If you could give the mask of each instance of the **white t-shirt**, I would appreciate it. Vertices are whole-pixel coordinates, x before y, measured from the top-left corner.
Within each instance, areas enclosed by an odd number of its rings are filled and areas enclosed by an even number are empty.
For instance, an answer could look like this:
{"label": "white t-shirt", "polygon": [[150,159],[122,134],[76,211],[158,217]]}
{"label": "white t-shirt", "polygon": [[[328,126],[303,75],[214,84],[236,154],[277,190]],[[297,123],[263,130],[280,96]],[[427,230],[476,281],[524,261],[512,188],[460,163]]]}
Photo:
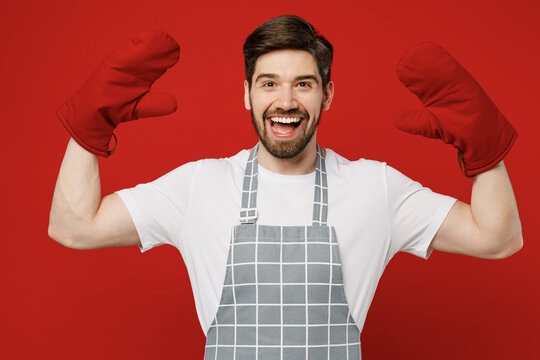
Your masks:
{"label": "white t-shirt", "polygon": [[[327,148],[326,153],[326,166],[328,177],[328,225],[335,227],[341,258],[345,292],[352,315],[361,331],[379,280],[385,267],[396,252],[403,251],[427,259],[431,252],[428,247],[456,199],[448,196],[435,193],[382,162],[364,159],[351,162]],[[199,320],[206,335],[217,310],[221,294],[232,227],[239,223],[242,182],[249,151],[243,150],[230,158],[202,160],[185,164],[152,182],[117,191],[129,210],[141,241],[141,252],[163,244],[169,244],[179,249],[189,273]],[[311,225],[314,190],[315,172],[305,175],[284,175],[270,172],[259,165],[257,202],[258,224],[291,226],[296,225]]]}

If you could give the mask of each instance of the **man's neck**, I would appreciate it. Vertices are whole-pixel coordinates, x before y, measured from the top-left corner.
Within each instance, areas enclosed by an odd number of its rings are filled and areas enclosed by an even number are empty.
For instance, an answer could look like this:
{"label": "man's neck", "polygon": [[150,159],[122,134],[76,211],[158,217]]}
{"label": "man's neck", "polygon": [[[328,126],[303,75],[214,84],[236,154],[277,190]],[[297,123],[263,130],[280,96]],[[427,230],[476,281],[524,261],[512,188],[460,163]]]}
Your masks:
{"label": "man's neck", "polygon": [[272,172],[287,175],[302,175],[312,173],[316,167],[316,140],[314,136],[303,151],[293,158],[285,159],[277,158],[270,154],[264,146],[260,144],[258,152],[258,162],[263,168]]}

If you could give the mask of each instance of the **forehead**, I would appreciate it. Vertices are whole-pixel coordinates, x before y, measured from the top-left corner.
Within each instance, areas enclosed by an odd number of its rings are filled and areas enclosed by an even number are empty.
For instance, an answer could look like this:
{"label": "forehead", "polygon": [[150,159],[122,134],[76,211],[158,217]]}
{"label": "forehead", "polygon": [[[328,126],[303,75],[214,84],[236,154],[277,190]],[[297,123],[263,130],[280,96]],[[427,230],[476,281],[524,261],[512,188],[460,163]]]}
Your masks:
{"label": "forehead", "polygon": [[306,75],[310,74],[320,78],[316,62],[313,56],[309,52],[302,50],[284,49],[269,52],[258,57],[255,66],[253,77],[255,80],[259,74],[274,74],[282,78],[293,78],[299,75]]}

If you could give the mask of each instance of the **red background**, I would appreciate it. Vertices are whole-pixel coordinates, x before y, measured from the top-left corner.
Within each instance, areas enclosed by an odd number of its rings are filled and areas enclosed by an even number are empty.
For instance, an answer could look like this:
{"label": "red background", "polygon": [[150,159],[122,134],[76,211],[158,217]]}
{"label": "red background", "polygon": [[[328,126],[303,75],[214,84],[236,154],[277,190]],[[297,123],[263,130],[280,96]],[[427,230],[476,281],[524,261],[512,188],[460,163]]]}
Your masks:
{"label": "red background", "polygon": [[243,109],[243,62],[241,48],[246,36],[258,25],[274,16],[291,13],[305,17],[332,42],[335,48],[333,75],[336,90],[332,109],[324,114],[319,131],[319,143],[350,159],[367,158],[385,162],[433,190],[469,202],[472,181],[460,175],[455,149],[440,142],[402,133],[392,126],[392,117],[401,107],[415,107],[420,103],[398,82],[393,69],[403,51],[419,41],[430,40],[442,44],[472,73],[520,133],[517,143],[505,160],[519,206],[525,244],[523,250],[506,260],[490,261],[435,252],[428,262],[407,254],[398,254],[384,271],[361,337],[364,359],[476,359],[540,359],[536,341],[539,337],[538,241],[537,213],[538,157],[537,142],[540,49],[539,1],[429,1],[333,2],[311,1],[232,2],[216,1],[53,1],[6,2],[0,6],[0,63],[2,126],[1,226],[0,275],[0,359],[85,359],[104,358],[157,359],[202,358],[204,339],[196,314],[187,274],[179,254],[173,247],[160,247],[142,255],[136,247],[78,251],[62,247],[47,237],[48,215],[56,178],[69,137],[55,117],[55,109],[82,84],[104,56],[134,35],[145,30],[167,30],[182,45],[181,61],[156,84],[157,89],[174,93],[179,101],[179,112],[165,118],[143,120],[120,126],[116,132],[120,142],[114,157],[100,160],[103,195],[154,179],[188,161],[209,157],[226,157],[255,144],[256,138],[248,112]]}

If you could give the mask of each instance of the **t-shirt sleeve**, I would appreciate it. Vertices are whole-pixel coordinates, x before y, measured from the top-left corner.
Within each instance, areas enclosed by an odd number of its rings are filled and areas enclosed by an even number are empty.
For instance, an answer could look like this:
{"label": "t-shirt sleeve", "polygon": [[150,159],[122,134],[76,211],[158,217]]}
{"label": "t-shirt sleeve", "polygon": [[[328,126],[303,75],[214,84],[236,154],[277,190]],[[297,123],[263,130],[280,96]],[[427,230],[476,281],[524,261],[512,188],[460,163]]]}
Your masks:
{"label": "t-shirt sleeve", "polygon": [[399,251],[407,252],[425,259],[429,258],[432,251],[429,247],[433,238],[442,224],[451,208],[457,199],[449,196],[433,192],[430,188],[424,187],[418,182],[412,180],[400,172],[385,164],[388,213],[391,231],[391,250],[393,255]]}
{"label": "t-shirt sleeve", "polygon": [[132,218],[141,242],[139,249],[143,252],[160,245],[167,244],[177,247],[183,254],[182,237],[182,231],[190,206],[192,189],[200,162],[190,162],[175,169],[152,182],[140,184],[134,187],[116,191],[126,206]]}

